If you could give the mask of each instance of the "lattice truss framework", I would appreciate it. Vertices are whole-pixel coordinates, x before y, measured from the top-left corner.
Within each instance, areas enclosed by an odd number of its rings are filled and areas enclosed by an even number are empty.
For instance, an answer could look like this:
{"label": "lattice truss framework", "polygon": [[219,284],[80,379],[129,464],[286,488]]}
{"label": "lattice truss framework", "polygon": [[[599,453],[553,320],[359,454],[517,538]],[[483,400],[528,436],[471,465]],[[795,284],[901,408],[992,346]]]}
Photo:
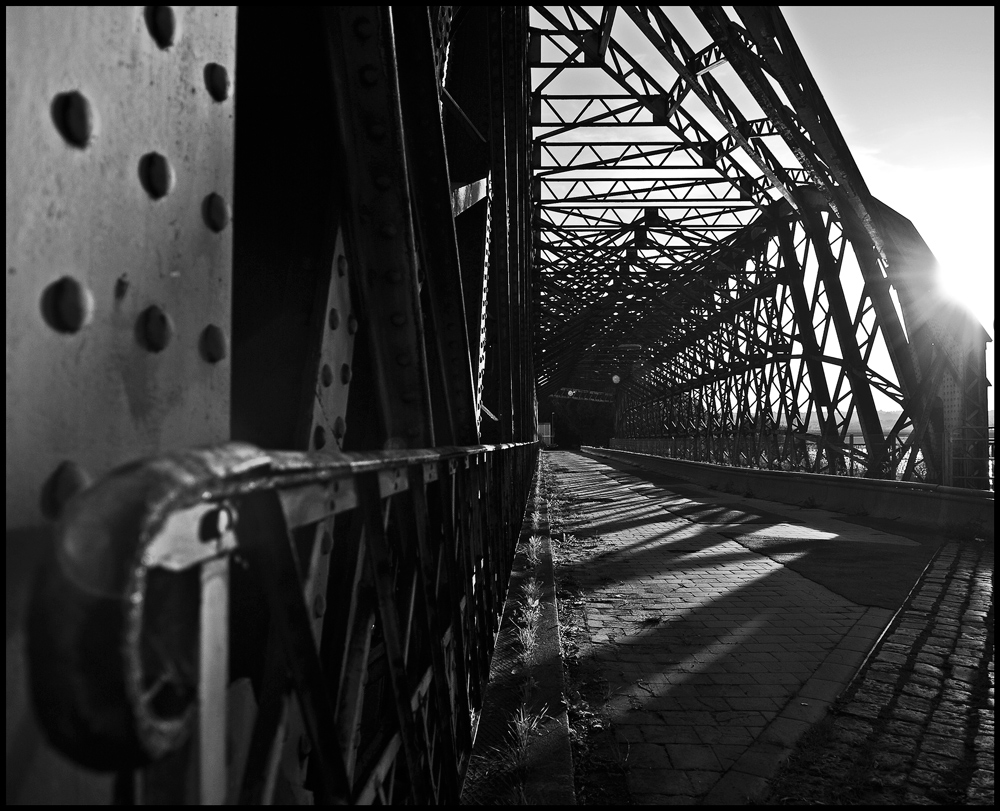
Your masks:
{"label": "lattice truss framework", "polygon": [[[942,311],[933,258],[911,223],[872,197],[780,13],[775,7],[545,7],[533,7],[531,45],[537,332],[535,346],[540,398],[571,388],[616,393],[616,440],[622,447],[734,465],[939,480],[943,432],[985,419],[985,378],[975,374],[975,325],[960,313]],[[883,428],[877,410],[902,411],[894,427]]]}

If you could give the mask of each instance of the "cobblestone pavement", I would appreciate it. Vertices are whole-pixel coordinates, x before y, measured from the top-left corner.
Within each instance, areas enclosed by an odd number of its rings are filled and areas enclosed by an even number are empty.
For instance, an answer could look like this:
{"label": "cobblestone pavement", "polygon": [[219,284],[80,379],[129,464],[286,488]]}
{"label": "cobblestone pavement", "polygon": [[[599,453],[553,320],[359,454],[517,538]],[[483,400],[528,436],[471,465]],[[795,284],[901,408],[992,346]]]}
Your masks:
{"label": "cobblestone pavement", "polygon": [[[981,543],[951,543],[940,549],[856,679],[834,707],[829,738],[820,751],[808,754],[828,780],[839,781],[851,789],[857,804],[994,804],[994,695],[995,657],[993,627],[993,548]],[[838,799],[834,784],[821,784],[808,791],[808,766],[793,759],[788,770],[777,778],[771,797],[828,803]]]}
{"label": "cobblestone pavement", "polygon": [[[557,581],[574,593],[586,626],[576,639],[580,659],[593,677],[606,685],[606,714],[627,754],[627,782],[632,801],[643,803],[741,803],[761,794],[802,734],[822,717],[853,678],[894,612],[857,604],[790,570],[786,565],[730,539],[734,533],[768,530],[809,538],[808,525],[799,518],[762,509],[719,509],[714,517],[692,516],[690,500],[679,509],[667,490],[578,454],[554,452],[541,455],[549,484],[552,530],[571,536],[557,547]],[[856,705],[839,716],[859,737],[897,723],[888,736],[917,731],[914,717],[895,717],[893,713],[923,711],[926,747],[914,751],[909,776],[913,797],[933,782],[927,767],[946,766],[945,756],[961,761],[943,724],[956,723],[952,699],[931,699],[915,688],[935,689],[914,681],[909,686],[856,689]],[[912,673],[937,667],[942,688],[960,691],[973,683],[958,678],[974,674],[980,691],[983,668],[976,656],[963,655],[965,637],[944,652],[938,634],[948,621],[935,602],[952,605],[928,586],[920,618],[900,617],[900,634],[913,634],[904,654],[890,646],[907,643],[886,638],[868,672],[874,685],[893,671],[875,668],[906,665],[885,656],[914,656]],[[906,544],[906,538],[841,523],[837,539],[865,543]],[[977,714],[962,727],[979,743],[992,738],[992,692],[988,719]],[[977,768],[969,786],[992,786],[992,748]],[[957,606],[954,622],[974,621],[984,609],[980,599],[974,607]],[[858,716],[863,706],[877,709],[875,718]],[[891,693],[903,696],[874,704]],[[830,539],[818,531],[817,544]]]}

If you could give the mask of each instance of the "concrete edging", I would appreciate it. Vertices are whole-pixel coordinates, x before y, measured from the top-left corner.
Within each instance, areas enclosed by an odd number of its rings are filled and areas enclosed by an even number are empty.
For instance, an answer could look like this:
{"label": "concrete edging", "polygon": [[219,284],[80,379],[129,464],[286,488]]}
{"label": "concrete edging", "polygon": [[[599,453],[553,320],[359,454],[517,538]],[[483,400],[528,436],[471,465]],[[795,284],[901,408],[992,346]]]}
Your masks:
{"label": "concrete edging", "polygon": [[701,485],[741,494],[752,491],[755,497],[784,503],[811,506],[842,513],[895,520],[903,524],[985,538],[992,543],[994,539],[994,493],[987,491],[978,491],[930,484],[864,479],[809,473],[747,469],[674,459],[639,452],[584,446],[581,451],[597,456],[627,461]]}

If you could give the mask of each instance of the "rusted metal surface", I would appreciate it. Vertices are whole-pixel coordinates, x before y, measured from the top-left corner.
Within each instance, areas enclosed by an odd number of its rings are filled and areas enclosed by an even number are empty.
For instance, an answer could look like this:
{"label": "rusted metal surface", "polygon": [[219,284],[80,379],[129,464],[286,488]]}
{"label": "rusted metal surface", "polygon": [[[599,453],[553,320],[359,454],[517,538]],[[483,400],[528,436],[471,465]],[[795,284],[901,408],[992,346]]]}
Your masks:
{"label": "rusted metal surface", "polygon": [[[31,611],[31,664],[35,707],[53,743],[75,761],[104,770],[135,769],[191,747],[204,771],[195,796],[178,792],[186,801],[215,799],[272,801],[286,795],[276,758],[256,755],[281,749],[281,723],[293,695],[306,740],[293,739],[316,801],[448,801],[457,798],[471,748],[471,713],[478,708],[537,452],[535,443],[513,445],[352,454],[264,453],[244,444],[176,453],[119,469],[73,500],[58,524],[55,556],[43,571]],[[225,652],[232,646],[234,657],[261,661],[253,682],[256,718],[245,763],[234,763],[228,747]],[[335,573],[323,594],[310,594],[310,579],[321,556]],[[265,616],[242,613],[237,607],[258,592],[266,604]],[[222,561],[246,568],[230,594]],[[342,517],[329,541],[314,530],[334,515]],[[321,638],[313,633],[319,595],[327,620]],[[204,772],[226,763],[224,774]]]}

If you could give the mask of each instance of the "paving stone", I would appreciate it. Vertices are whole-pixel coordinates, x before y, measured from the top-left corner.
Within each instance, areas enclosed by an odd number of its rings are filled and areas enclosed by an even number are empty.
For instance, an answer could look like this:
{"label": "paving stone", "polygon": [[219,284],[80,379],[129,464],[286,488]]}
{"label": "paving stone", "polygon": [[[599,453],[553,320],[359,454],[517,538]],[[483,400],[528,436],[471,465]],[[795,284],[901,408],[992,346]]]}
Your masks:
{"label": "paving stone", "polygon": [[629,747],[629,763],[632,768],[664,769],[671,769],[673,766],[664,745],[651,743],[635,743]]}
{"label": "paving stone", "polygon": [[865,720],[875,720],[880,716],[882,707],[879,705],[855,699],[842,707],[840,711],[846,714]]}
{"label": "paving stone", "polygon": [[884,726],[884,731],[890,734],[916,738],[922,733],[923,728],[918,724],[901,721],[891,721]]}
{"label": "paving stone", "polygon": [[915,768],[936,772],[944,777],[946,777],[959,767],[961,762],[958,758],[944,757],[937,755],[925,753],[921,753],[915,760]]}
{"label": "paving stone", "polygon": [[941,737],[934,735],[924,735],[922,739],[921,748],[923,752],[929,752],[954,758],[957,760],[965,756],[965,747],[963,742]]}
{"label": "paving stone", "polygon": [[877,743],[878,746],[882,747],[887,751],[905,754],[915,754],[918,750],[920,741],[917,737],[900,736],[889,734],[884,734],[879,736]]}
{"label": "paving stone", "polygon": [[767,778],[742,772],[730,771],[713,787],[705,797],[703,803],[705,805],[739,805],[746,804],[763,792],[767,785]]}
{"label": "paving stone", "polygon": [[643,725],[638,727],[641,733],[642,740],[649,743],[657,743],[662,744],[666,743],[683,744],[691,743],[695,744],[703,742],[696,732],[696,727],[688,726],[680,726],[676,727],[664,724],[657,725]]}
{"label": "paving stone", "polygon": [[722,771],[723,769],[711,746],[705,745],[679,745],[665,744],[666,748],[674,768],[681,770],[695,770]]}
{"label": "paving stone", "polygon": [[913,784],[925,788],[933,787],[934,788],[942,787],[944,784],[944,777],[937,772],[924,769],[912,769],[907,779]]}
{"label": "paving stone", "polygon": [[694,795],[691,784],[684,772],[659,769],[639,768],[631,768],[626,777],[626,782],[630,793],[634,795],[649,794],[678,795]]}

